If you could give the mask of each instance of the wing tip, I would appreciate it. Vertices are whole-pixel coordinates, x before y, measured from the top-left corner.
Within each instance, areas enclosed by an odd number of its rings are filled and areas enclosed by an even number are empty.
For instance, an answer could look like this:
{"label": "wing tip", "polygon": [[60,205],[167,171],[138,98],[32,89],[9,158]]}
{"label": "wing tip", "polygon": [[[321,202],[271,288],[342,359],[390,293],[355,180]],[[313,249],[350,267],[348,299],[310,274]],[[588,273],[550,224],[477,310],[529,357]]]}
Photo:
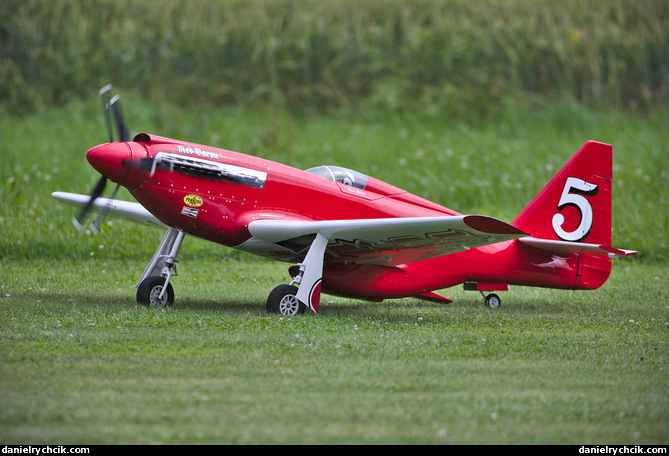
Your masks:
{"label": "wing tip", "polygon": [[491,217],[476,215],[466,215],[464,219],[465,224],[471,228],[484,233],[493,234],[523,236],[528,236],[527,233],[509,224],[497,219]]}

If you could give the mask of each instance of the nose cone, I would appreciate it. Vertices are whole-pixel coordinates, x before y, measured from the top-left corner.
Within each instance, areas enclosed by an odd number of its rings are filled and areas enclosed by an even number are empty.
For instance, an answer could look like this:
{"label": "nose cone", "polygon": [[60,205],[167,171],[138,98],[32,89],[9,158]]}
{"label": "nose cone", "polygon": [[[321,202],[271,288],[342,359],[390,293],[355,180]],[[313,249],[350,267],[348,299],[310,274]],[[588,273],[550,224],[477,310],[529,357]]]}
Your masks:
{"label": "nose cone", "polygon": [[86,155],[89,162],[98,172],[112,181],[128,188],[134,188],[143,180],[145,172],[137,164],[141,158],[146,158],[148,154],[145,148],[137,143],[119,142],[115,142],[97,146],[89,150]]}

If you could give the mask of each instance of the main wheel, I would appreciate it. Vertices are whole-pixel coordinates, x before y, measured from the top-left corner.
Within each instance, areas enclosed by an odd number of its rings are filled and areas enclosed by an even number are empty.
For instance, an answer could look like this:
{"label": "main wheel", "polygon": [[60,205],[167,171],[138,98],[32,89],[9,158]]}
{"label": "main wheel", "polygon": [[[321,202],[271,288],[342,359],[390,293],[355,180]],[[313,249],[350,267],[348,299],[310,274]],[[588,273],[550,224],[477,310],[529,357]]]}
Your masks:
{"label": "main wheel", "polygon": [[485,298],[485,303],[488,307],[492,308],[496,308],[500,306],[501,304],[501,298],[497,295],[493,293],[488,295]]}
{"label": "main wheel", "polygon": [[268,313],[287,315],[297,315],[305,312],[306,306],[299,301],[296,297],[297,287],[290,285],[283,284],[276,287],[268,296],[266,307]]}
{"label": "main wheel", "polygon": [[171,283],[168,284],[164,294],[161,299],[160,296],[165,283],[165,278],[156,276],[152,277],[149,277],[142,281],[139,286],[137,292],[137,303],[142,305],[169,306],[173,304],[174,300],[174,292]]}

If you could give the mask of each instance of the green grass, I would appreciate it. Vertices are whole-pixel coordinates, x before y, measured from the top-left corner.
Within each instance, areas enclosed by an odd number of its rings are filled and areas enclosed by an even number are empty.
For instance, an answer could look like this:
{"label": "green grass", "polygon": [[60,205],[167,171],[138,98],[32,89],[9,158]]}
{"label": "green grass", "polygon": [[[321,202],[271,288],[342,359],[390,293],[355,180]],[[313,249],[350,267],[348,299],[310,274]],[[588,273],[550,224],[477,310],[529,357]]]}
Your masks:
{"label": "green grass", "polygon": [[446,292],[457,301],[447,306],[408,299],[371,304],[325,297],[321,314],[288,319],[264,314],[265,292],[286,278],[284,268],[271,263],[199,262],[184,265],[182,277],[176,278],[177,304],[168,310],[135,306],[132,286],[142,261],[73,261],[37,260],[23,262],[11,274],[1,273],[0,321],[2,338],[0,388],[4,410],[0,419],[0,437],[4,443],[138,444],[149,443],[410,443],[667,444],[668,411],[667,280],[664,267],[636,264],[618,266],[607,286],[595,292],[570,292],[514,288],[504,295],[505,305],[495,311],[484,307],[478,294],[455,289]]}
{"label": "green grass", "polygon": [[98,177],[84,160],[84,151],[106,139],[97,101],[69,103],[66,109],[44,107],[30,117],[0,112],[0,229],[0,440],[7,443],[532,443],[666,444],[668,427],[667,265],[667,158],[663,135],[668,115],[660,110],[642,118],[618,112],[593,112],[568,103],[543,104],[532,111],[509,105],[502,117],[474,122],[443,120],[434,111],[414,114],[348,110],[302,115],[275,109],[260,112],[242,108],[190,110],[165,102],[153,104],[124,95],[126,115],[133,128],[251,153],[304,168],[324,163],[337,163],[363,171],[463,212],[478,212],[510,220],[587,138],[614,144],[614,245],[641,251],[637,258],[616,260],[611,280],[599,291],[581,292],[513,288],[502,296],[504,306],[494,311],[483,306],[480,295],[456,288],[443,291],[456,302],[448,306],[408,299],[373,304],[324,296],[320,314],[289,318],[265,315],[264,302],[270,289],[288,280],[286,267],[188,237],[180,254],[175,307],[167,309],[137,307],[134,300],[135,285],[163,233],[112,219],[100,235],[76,232],[70,223],[73,209],[57,204],[49,195],[56,190],[87,193]]}

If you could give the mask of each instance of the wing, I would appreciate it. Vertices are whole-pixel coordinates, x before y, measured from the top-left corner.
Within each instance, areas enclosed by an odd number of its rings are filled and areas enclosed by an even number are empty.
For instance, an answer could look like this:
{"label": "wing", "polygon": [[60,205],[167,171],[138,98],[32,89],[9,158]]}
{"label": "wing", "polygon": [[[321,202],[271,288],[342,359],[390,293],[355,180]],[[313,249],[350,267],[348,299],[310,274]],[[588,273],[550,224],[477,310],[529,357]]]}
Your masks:
{"label": "wing", "polygon": [[268,247],[275,246],[274,251],[266,251],[267,256],[293,262],[304,256],[317,234],[323,235],[328,241],[325,253],[325,262],[346,262],[372,264],[397,265],[523,237],[527,234],[508,224],[493,218],[474,215],[460,216],[423,217],[318,221],[258,220],[250,223],[248,228],[254,242]]}
{"label": "wing", "polygon": [[[92,209],[97,212],[105,211],[106,214],[114,217],[128,220],[145,225],[153,227],[165,228],[167,227],[148,211],[140,203],[111,199],[99,198],[94,201]],[[86,195],[62,192],[55,192],[51,195],[56,199],[64,203],[75,207],[82,208],[88,203],[90,196]]]}

